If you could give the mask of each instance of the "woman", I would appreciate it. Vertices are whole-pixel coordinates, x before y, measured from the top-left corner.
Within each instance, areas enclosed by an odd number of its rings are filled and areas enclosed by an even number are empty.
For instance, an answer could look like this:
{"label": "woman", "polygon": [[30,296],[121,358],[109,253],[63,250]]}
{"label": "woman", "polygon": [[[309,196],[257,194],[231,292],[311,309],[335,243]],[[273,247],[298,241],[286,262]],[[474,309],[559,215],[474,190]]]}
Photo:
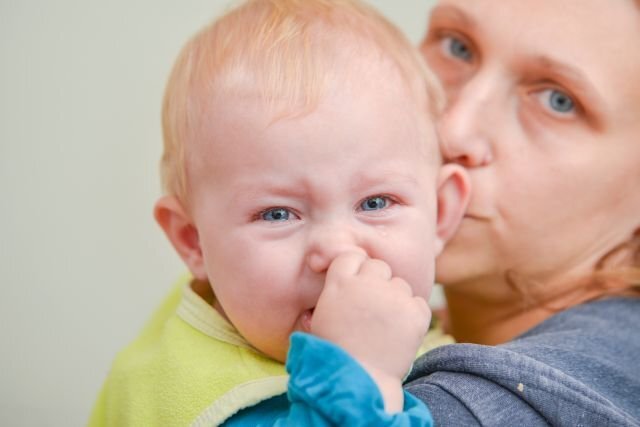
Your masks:
{"label": "woman", "polygon": [[461,344],[436,349],[419,360],[405,387],[429,405],[437,425],[640,425],[640,298],[640,189],[640,50],[634,45],[640,38],[640,2],[632,0],[441,0],[433,10],[428,31],[420,50],[443,83],[449,102],[441,123],[444,156],[468,168],[473,189],[470,205],[461,228],[438,261],[438,279],[445,287],[452,333]]}

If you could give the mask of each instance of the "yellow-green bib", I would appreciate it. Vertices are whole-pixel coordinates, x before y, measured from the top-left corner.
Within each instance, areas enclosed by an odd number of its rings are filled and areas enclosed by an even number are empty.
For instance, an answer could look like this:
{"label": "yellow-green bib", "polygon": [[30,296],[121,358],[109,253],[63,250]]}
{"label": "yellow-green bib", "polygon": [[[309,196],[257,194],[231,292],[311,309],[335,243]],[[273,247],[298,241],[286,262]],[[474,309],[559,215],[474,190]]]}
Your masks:
{"label": "yellow-green bib", "polygon": [[287,377],[283,365],[257,353],[213,308],[198,296],[190,287],[180,283],[167,298],[136,340],[117,356],[94,409],[89,423],[89,427],[106,426],[161,426],[218,425],[239,410],[286,391]]}

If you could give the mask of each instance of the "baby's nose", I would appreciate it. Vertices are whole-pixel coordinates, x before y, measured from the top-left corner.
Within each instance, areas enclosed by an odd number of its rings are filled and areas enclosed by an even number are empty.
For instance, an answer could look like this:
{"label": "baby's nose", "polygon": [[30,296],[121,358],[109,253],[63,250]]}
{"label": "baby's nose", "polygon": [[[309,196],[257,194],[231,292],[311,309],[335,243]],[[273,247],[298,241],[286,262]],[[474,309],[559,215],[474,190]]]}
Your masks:
{"label": "baby's nose", "polygon": [[358,252],[367,255],[366,251],[363,247],[361,240],[353,230],[339,228],[337,227],[325,227],[319,230],[314,230],[309,242],[307,256],[307,264],[312,271],[316,273],[325,273],[333,260],[341,254],[348,252]]}

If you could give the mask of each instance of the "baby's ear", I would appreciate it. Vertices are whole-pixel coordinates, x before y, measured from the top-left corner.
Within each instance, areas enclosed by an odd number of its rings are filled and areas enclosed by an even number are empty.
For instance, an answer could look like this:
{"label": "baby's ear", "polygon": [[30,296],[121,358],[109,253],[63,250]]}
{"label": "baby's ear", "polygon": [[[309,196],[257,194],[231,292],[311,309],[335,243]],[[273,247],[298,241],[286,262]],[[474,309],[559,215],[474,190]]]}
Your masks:
{"label": "baby's ear", "polygon": [[469,178],[466,171],[462,166],[455,164],[446,164],[441,167],[438,177],[437,198],[438,207],[437,212],[436,244],[435,247],[437,256],[441,252],[445,244],[455,233],[465,212],[469,199],[471,188]]}
{"label": "baby's ear", "polygon": [[190,216],[176,197],[172,196],[163,196],[156,203],[154,209],[154,216],[157,222],[163,230],[175,249],[183,260],[191,272],[194,278],[200,280],[206,280],[207,277],[203,259],[202,251],[200,246],[198,232]]}

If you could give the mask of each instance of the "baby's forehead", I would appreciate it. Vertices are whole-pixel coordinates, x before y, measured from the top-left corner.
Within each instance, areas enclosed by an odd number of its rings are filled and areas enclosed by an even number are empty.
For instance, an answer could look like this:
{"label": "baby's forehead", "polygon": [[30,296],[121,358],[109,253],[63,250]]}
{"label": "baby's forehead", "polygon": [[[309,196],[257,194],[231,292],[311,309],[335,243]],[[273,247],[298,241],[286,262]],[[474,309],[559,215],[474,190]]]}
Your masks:
{"label": "baby's forehead", "polygon": [[[201,102],[201,124],[205,129],[208,124],[221,125],[219,118],[224,117],[226,123],[238,124],[247,121],[253,121],[266,127],[285,120],[309,121],[320,115],[326,115],[332,111],[338,111],[354,120],[370,119],[366,114],[378,114],[380,120],[387,120],[395,111],[402,110],[406,113],[407,121],[414,122],[417,126],[429,129],[433,128],[435,119],[429,109],[429,101],[425,93],[420,93],[405,80],[391,64],[372,59],[360,59],[337,65],[333,72],[324,74],[322,80],[314,82],[313,88],[297,87],[280,87],[266,86],[252,75],[241,72],[233,73],[209,93]],[[374,112],[369,104],[360,102],[363,97],[376,104],[377,108]],[[202,94],[206,94],[206,88],[203,88]]]}
{"label": "baby's forehead", "polygon": [[[294,102],[286,98],[271,98],[263,96],[260,90],[246,85],[240,90],[223,91],[211,98],[203,110],[198,134],[188,149],[189,157],[206,169],[205,159],[214,160],[234,153],[241,159],[266,144],[274,149],[288,147],[290,161],[295,161],[298,155],[305,157],[312,149],[307,145],[331,145],[337,162],[341,156],[367,156],[377,162],[384,162],[391,153],[396,155],[396,160],[403,154],[434,159],[439,158],[434,121],[431,115],[421,107],[411,91],[401,81],[384,71],[370,72],[355,81],[356,74],[348,78],[329,82],[311,103],[302,98]],[[371,145],[361,144],[361,140],[369,141]],[[295,150],[307,147],[304,152]],[[384,153],[376,157],[377,152]]]}
{"label": "baby's forehead", "polygon": [[357,98],[362,92],[379,90],[381,85],[393,90],[393,97],[403,96],[405,101],[419,108],[434,111],[434,106],[440,102],[439,92],[432,87],[432,83],[415,48],[391,37],[387,40],[382,36],[367,38],[362,31],[354,31],[339,25],[334,28],[320,20],[312,24],[306,34],[298,34],[281,43],[279,39],[271,39],[261,50],[259,45],[238,34],[230,43],[224,55],[220,52],[223,35],[219,32],[212,32],[211,36],[217,46],[214,50],[207,44],[194,44],[194,56],[200,58],[195,62],[194,77],[190,79],[189,98],[192,103],[198,104],[194,110],[201,111],[215,103],[224,103],[229,99],[252,96],[260,98],[256,102],[264,102],[276,117],[301,114],[313,110],[323,98],[337,91],[347,91]]}

